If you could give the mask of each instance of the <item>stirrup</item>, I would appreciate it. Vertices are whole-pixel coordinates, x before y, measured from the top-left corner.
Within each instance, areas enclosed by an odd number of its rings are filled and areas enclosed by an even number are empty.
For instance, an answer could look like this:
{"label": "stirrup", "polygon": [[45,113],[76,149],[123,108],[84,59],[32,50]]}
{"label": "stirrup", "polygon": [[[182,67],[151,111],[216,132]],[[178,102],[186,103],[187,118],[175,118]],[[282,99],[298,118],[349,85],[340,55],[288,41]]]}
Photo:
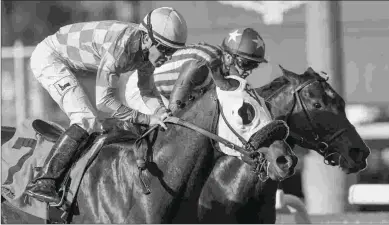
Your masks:
{"label": "stirrup", "polygon": [[65,193],[65,191],[60,189],[60,190],[58,191],[62,193],[61,198],[59,202],[53,202],[47,203],[50,205],[48,206],[54,207],[58,207],[64,204],[65,200],[66,191]]}
{"label": "stirrup", "polygon": [[[57,203],[50,203],[48,204],[52,207],[58,207],[64,205],[66,193],[67,193],[66,187],[69,181],[70,177],[70,171],[71,169],[69,169],[69,170],[66,175],[66,176],[63,181],[62,184],[63,184],[59,190],[58,189],[58,193],[62,193],[61,196],[61,200]],[[72,166],[70,167],[72,168]]]}

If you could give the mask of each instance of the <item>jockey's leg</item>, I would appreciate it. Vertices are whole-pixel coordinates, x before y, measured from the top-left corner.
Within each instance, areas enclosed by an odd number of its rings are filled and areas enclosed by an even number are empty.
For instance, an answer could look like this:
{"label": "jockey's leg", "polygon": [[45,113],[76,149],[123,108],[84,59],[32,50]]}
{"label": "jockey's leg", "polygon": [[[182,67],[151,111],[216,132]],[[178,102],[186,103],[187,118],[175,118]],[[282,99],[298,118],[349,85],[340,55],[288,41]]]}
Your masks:
{"label": "jockey's leg", "polygon": [[66,172],[71,160],[78,149],[79,145],[88,137],[88,133],[82,128],[76,124],[73,124],[62,134],[58,140],[54,145],[52,150],[53,154],[51,158],[47,161],[43,167],[36,176],[27,186],[26,190],[26,194],[37,199],[41,201],[48,202],[53,202],[57,203],[61,200],[56,190],[56,181]]}
{"label": "jockey's leg", "polygon": [[26,189],[26,194],[36,198],[41,201],[52,202],[58,202],[60,199],[56,190],[56,183],[61,176],[66,172],[80,144],[87,138],[89,133],[100,128],[99,124],[96,120],[96,114],[87,96],[74,75],[70,71],[65,65],[50,55],[46,57],[39,57],[39,51],[45,48],[38,45],[31,58],[31,67],[34,74],[37,79],[48,92],[70,119],[71,125],[60,137],[54,145],[52,150],[53,152],[52,157],[48,159],[42,169],[32,181],[28,185]]}

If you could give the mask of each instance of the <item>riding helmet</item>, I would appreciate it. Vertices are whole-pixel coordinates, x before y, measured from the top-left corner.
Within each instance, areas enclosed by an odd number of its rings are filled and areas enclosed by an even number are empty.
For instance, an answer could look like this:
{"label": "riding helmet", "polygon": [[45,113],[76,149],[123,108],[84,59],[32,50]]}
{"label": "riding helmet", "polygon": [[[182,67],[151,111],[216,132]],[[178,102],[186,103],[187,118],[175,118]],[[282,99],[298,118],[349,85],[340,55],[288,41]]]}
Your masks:
{"label": "riding helmet", "polygon": [[235,29],[230,31],[228,35],[224,38],[221,46],[223,50],[233,55],[235,55],[251,60],[259,62],[266,62],[265,55],[265,44],[262,38],[258,32],[251,28],[241,28]]}
{"label": "riding helmet", "polygon": [[[141,29],[148,33],[152,40],[154,39],[163,44],[172,48],[184,48],[187,40],[187,34],[188,34],[186,21],[182,15],[176,10],[170,7],[162,7],[153,10],[147,14],[141,23],[140,26]],[[149,33],[152,32],[152,34]]]}

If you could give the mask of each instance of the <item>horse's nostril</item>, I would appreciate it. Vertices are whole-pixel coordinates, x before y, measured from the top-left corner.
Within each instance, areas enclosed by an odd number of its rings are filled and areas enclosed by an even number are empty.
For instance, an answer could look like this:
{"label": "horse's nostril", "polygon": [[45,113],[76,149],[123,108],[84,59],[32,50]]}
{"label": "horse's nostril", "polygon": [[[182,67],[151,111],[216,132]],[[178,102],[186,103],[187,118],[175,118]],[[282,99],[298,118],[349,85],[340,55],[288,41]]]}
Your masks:
{"label": "horse's nostril", "polygon": [[358,162],[363,160],[366,154],[362,149],[356,148],[350,148],[349,153],[350,157],[355,161]]}
{"label": "horse's nostril", "polygon": [[284,165],[288,163],[288,161],[286,157],[285,156],[281,156],[276,159],[276,163],[279,165]]}

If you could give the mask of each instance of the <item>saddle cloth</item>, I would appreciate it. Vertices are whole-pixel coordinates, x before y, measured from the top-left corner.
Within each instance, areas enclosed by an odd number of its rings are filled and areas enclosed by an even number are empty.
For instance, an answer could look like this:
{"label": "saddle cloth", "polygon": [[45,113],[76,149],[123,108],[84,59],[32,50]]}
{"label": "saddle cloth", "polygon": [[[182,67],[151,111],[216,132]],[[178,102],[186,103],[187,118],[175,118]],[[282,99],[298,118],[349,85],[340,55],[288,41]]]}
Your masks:
{"label": "saddle cloth", "polygon": [[[47,141],[39,135],[36,135],[35,131],[32,127],[32,122],[36,119],[26,119],[21,125],[16,128],[16,132],[12,139],[2,146],[2,166],[1,170],[2,180],[1,192],[3,197],[13,206],[25,212],[46,220],[48,219],[48,210],[47,203],[39,201],[24,194],[27,185],[35,176],[39,171],[35,168],[43,167],[45,161],[50,155],[51,150],[54,143]],[[69,189],[65,196],[65,201],[72,202],[80,184],[85,169],[88,161],[102,146],[104,140],[97,139],[93,145],[77,162],[72,168],[70,172],[70,177],[71,181]]]}

